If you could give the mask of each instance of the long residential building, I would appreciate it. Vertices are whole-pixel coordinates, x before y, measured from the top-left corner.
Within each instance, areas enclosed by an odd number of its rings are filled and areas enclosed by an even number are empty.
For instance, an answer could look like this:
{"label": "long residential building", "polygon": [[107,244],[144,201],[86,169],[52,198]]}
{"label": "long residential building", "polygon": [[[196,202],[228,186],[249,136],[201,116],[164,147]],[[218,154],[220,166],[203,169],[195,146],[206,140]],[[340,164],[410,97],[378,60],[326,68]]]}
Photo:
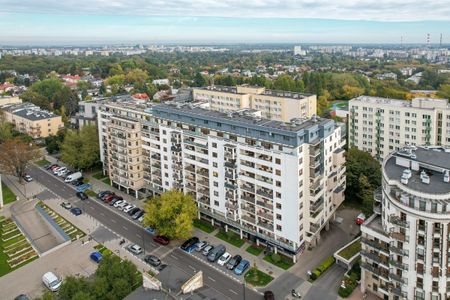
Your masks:
{"label": "long residential building", "polygon": [[5,120],[13,125],[16,131],[27,134],[35,139],[43,138],[57,134],[60,129],[64,127],[61,116],[55,114],[51,112],[41,109],[37,106],[28,102],[23,103],[12,103],[4,105],[0,107],[4,114]]}
{"label": "long residential building", "polygon": [[356,147],[361,150],[369,152],[381,161],[386,156],[393,151],[401,148],[406,145],[450,145],[450,107],[447,99],[417,98],[410,100],[400,100],[366,96],[361,96],[349,101],[349,147]]}
{"label": "long residential building", "polygon": [[409,146],[393,152],[384,159],[382,166],[382,186],[374,192],[375,214],[361,226],[362,236],[362,246],[361,253],[362,261],[361,288],[363,292],[369,291],[384,299],[416,299],[429,300],[450,298],[450,149],[439,147],[421,147]]}
{"label": "long residential building", "polygon": [[344,199],[345,181],[345,160],[343,147],[345,143],[340,126],[331,120],[317,118],[297,119],[287,123],[262,118],[253,110],[224,113],[189,104],[174,103],[157,105],[118,100],[104,103],[99,110],[99,131],[102,163],[113,185],[135,195],[151,193],[158,194],[170,189],[177,189],[192,195],[198,204],[199,217],[238,233],[243,238],[272,247],[296,259],[307,245],[315,245],[320,238],[320,233],[334,217],[335,212]]}
{"label": "long residential building", "polygon": [[209,103],[211,109],[222,111],[234,111],[242,109],[253,109],[261,111],[262,117],[279,121],[288,122],[294,118],[298,118],[311,117],[317,113],[316,106],[317,99],[316,95],[283,91],[269,90],[262,87],[246,85],[240,85],[235,87],[219,86],[211,86],[203,88],[193,88],[193,98],[197,101],[205,101]]}

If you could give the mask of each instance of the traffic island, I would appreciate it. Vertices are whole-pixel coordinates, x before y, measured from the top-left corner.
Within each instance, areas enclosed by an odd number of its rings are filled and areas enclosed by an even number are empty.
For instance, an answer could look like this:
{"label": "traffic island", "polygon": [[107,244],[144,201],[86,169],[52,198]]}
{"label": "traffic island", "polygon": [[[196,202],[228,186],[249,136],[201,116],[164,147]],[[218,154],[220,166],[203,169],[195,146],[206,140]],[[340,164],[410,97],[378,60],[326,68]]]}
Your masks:
{"label": "traffic island", "polygon": [[253,286],[258,287],[263,287],[270,283],[274,278],[271,276],[261,271],[255,267],[253,267],[245,274],[244,278],[246,283]]}

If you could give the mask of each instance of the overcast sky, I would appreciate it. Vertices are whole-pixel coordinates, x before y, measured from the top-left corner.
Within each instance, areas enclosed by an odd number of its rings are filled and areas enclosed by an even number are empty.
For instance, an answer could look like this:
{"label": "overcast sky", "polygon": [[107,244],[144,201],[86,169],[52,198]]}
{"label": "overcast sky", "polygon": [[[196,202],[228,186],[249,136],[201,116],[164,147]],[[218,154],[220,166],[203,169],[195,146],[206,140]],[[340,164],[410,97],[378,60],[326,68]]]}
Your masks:
{"label": "overcast sky", "polygon": [[0,44],[40,44],[124,42],[154,43],[159,42],[226,43],[260,42],[347,43],[399,43],[402,35],[405,43],[424,43],[427,32],[431,34],[431,42],[438,43],[441,32],[445,43],[450,43],[450,0],[284,0],[226,0],[218,1],[196,0],[45,0],[0,0]]}

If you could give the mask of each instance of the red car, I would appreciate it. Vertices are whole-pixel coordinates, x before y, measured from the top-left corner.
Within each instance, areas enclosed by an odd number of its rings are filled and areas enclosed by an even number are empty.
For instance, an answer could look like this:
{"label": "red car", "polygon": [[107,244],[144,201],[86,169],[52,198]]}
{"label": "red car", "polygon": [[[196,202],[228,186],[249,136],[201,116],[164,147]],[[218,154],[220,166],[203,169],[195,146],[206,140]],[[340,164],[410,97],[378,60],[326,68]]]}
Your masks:
{"label": "red car", "polygon": [[356,217],[355,222],[358,226],[359,225],[363,224],[365,222],[366,218],[365,214],[361,213]]}
{"label": "red car", "polygon": [[117,196],[113,194],[111,195],[106,196],[103,200],[105,203],[108,203],[113,200],[113,199]]}
{"label": "red car", "polygon": [[168,245],[170,241],[167,237],[158,235],[153,237],[153,241],[162,245]]}

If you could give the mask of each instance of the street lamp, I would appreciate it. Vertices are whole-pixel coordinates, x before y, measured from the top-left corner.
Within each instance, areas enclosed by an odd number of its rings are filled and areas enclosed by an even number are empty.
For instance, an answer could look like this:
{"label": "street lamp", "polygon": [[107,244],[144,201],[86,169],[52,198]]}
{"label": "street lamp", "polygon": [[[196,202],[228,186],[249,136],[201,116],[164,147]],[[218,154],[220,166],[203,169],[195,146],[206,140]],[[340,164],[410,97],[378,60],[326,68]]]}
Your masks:
{"label": "street lamp", "polygon": [[245,283],[245,278],[243,284],[242,282],[243,288],[243,299],[245,300],[246,298],[246,293],[245,292],[246,288]]}

